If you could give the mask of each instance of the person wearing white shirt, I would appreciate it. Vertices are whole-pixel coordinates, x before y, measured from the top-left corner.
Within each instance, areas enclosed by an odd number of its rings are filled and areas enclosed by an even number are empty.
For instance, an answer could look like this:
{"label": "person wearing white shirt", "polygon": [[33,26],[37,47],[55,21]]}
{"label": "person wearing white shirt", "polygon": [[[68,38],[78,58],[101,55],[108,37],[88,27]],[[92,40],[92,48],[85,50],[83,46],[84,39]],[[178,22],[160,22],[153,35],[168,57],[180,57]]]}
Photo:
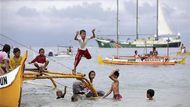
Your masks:
{"label": "person wearing white shirt", "polygon": [[86,36],[86,31],[84,30],[80,30],[80,36],[78,31],[77,30],[74,40],[78,41],[80,46],[78,49],[77,53],[75,57],[74,65],[74,69],[72,71],[73,74],[76,74],[76,68],[78,65],[80,61],[83,56],[87,59],[91,59],[91,56],[86,46],[89,40],[95,38],[95,29],[93,29],[92,32],[93,36],[89,37],[91,38],[87,37]]}

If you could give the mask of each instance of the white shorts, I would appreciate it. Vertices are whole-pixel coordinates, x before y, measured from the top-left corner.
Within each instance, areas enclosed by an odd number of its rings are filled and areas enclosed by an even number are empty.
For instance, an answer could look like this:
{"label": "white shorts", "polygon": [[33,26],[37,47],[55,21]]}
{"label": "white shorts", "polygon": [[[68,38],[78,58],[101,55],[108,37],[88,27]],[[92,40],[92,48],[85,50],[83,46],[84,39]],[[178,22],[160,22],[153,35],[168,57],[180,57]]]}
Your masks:
{"label": "white shorts", "polygon": [[45,65],[45,63],[37,63],[39,67],[41,67]]}

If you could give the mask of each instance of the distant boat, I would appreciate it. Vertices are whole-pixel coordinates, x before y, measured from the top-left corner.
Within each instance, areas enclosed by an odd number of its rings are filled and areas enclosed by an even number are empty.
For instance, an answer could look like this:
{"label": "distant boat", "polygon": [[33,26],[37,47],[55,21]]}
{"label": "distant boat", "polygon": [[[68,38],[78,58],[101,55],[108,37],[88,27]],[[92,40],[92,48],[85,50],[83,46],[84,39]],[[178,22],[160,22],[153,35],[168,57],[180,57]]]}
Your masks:
{"label": "distant boat", "polygon": [[[117,47],[117,56],[107,57],[103,59],[99,54],[98,59],[98,63],[101,64],[108,64],[125,65],[174,65],[178,63],[183,64],[185,64],[186,58],[181,59],[173,58],[169,57],[169,45],[168,47],[170,40],[169,38],[166,38],[167,46],[167,56],[159,56],[155,55],[155,56],[146,55],[142,57],[138,58],[136,58],[133,56],[119,56],[119,49],[121,46],[118,42],[118,36],[119,38],[118,29],[118,21],[119,17],[118,19],[119,0],[117,0],[117,21],[115,22],[117,22],[116,26],[117,24],[116,30],[117,36],[117,40],[116,42],[112,41],[112,44],[113,42],[116,49]],[[138,40],[140,40],[139,38]]]}
{"label": "distant boat", "polygon": [[[66,46],[58,45],[57,48],[57,53],[53,55],[55,56],[53,57],[72,57],[73,55],[73,47],[71,46]],[[60,48],[63,48],[65,50],[60,50]]]}
{"label": "distant boat", "polygon": [[119,58],[104,58],[104,59],[100,56],[98,56],[98,63],[101,64],[108,64],[123,65],[170,65],[181,64],[185,64],[186,62],[186,58],[179,59],[175,58],[159,57],[155,57],[144,59],[143,60],[140,58],[135,58],[131,56],[125,57],[127,56],[119,56]]}
{"label": "distant boat", "polygon": [[[106,39],[101,37],[97,37],[96,40],[100,48],[118,48],[116,47],[123,48],[150,48],[154,47],[161,48],[165,48],[169,46],[170,47],[179,47],[181,44],[180,34],[174,34],[169,27],[165,19],[162,11],[161,6],[157,0],[157,15],[156,34],[154,35],[146,35],[150,37],[144,38],[139,38],[138,25],[138,0],[137,0],[136,19],[136,39],[134,41],[130,41],[126,39],[127,40],[121,41],[115,41],[110,39]],[[169,42],[167,41],[168,39],[170,40]]]}

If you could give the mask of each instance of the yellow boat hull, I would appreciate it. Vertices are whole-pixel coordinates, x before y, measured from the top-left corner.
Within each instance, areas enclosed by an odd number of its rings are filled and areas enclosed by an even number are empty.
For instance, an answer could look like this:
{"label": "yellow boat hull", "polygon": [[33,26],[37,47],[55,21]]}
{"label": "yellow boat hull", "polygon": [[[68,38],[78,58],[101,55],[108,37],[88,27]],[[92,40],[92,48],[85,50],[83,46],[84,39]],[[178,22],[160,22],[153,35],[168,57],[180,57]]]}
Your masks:
{"label": "yellow boat hull", "polygon": [[24,67],[24,63],[26,59],[27,55],[27,52],[26,52],[23,58],[21,65],[12,71],[3,75],[0,76],[0,107],[19,107],[20,105],[21,96],[22,88],[23,75]]}
{"label": "yellow boat hull", "polygon": [[103,59],[99,54],[98,59],[98,63],[101,64],[109,64],[124,65],[170,65],[181,64],[185,64],[186,60],[186,58],[182,58],[180,61],[173,59],[174,60],[164,61],[164,59],[156,58],[146,60],[146,59],[143,61],[140,60],[142,59],[135,60],[137,59],[121,59],[111,58],[107,58]]}
{"label": "yellow boat hull", "polygon": [[179,52],[177,52],[176,55],[183,55],[190,56],[190,52],[183,53]]}

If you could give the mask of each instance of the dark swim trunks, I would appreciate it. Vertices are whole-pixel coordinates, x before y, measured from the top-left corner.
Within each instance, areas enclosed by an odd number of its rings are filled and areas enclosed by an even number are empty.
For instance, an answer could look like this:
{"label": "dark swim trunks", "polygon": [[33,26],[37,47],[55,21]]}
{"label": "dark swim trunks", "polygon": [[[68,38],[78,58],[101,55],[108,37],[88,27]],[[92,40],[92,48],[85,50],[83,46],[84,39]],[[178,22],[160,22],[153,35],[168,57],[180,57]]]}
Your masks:
{"label": "dark swim trunks", "polygon": [[119,94],[116,94],[116,96],[115,94],[113,98],[116,100],[121,100],[122,98],[123,97]]}

